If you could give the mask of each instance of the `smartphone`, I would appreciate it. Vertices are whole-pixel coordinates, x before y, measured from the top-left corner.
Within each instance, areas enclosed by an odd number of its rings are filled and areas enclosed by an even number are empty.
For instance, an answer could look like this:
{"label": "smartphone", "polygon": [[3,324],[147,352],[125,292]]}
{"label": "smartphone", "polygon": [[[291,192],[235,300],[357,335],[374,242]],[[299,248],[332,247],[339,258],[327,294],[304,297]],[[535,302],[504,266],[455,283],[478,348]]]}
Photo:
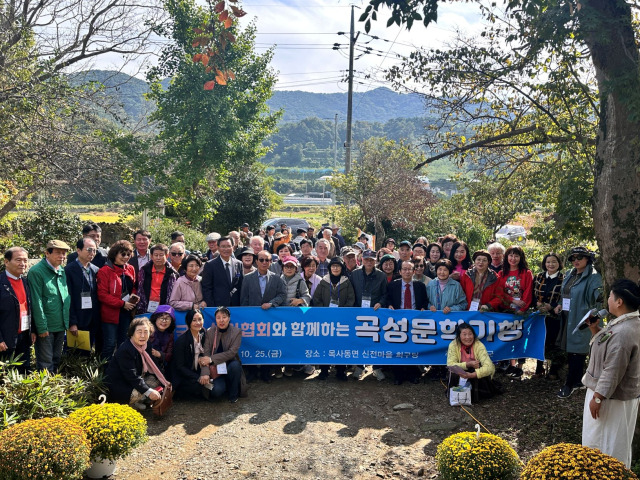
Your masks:
{"label": "smartphone", "polygon": [[131,303],[136,306],[140,299],[140,297],[135,294],[131,294],[129,299],[129,303]]}

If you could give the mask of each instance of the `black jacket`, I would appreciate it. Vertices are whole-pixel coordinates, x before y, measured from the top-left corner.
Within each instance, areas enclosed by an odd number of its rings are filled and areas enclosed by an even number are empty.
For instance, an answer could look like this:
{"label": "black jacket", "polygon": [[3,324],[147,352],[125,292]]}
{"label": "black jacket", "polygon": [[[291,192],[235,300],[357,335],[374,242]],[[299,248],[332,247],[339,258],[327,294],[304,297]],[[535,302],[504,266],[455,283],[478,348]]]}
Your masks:
{"label": "black jacket", "polygon": [[[9,349],[14,349],[20,321],[20,308],[18,300],[5,271],[0,274],[0,342],[5,342]],[[31,314],[31,304],[29,287],[25,277],[22,281],[25,288],[29,313]],[[34,323],[31,319],[31,331],[34,331]]]}
{"label": "black jacket", "polygon": [[[194,347],[193,336],[190,330],[188,330],[177,338],[174,344],[173,355],[171,362],[171,372],[172,384],[175,391],[178,391],[181,385],[185,383],[197,383],[200,377],[200,366],[195,370],[193,365],[194,359]],[[203,329],[200,331],[203,333],[201,342],[204,350],[205,334],[205,330]],[[205,351],[204,356],[208,355]]]}
{"label": "black jacket", "polygon": [[355,307],[361,307],[363,294],[371,296],[370,305],[372,307],[378,303],[385,306],[387,303],[387,288],[388,284],[385,273],[375,268],[370,275],[366,275],[363,266],[354,270],[351,274],[351,280],[355,293]]}
{"label": "black jacket", "polygon": [[[96,254],[91,262],[91,264],[95,265],[98,269],[102,267],[106,262],[108,258],[108,254],[106,249],[98,247]],[[78,255],[77,252],[71,252],[67,257],[67,265],[71,264],[72,262],[76,260]]]}
{"label": "black jacket", "polygon": [[[91,284],[90,286],[85,277],[80,264],[75,260],[65,266],[65,271],[68,290],[71,300],[69,319],[69,326],[76,325],[79,330],[86,330],[95,332],[100,324],[100,309],[97,291],[97,279],[98,267],[93,264],[88,264],[91,271]],[[91,292],[92,309],[82,309],[82,292]]]}
{"label": "black jacket", "polygon": [[[384,306],[390,306],[396,309],[403,309],[402,279],[397,279],[388,284],[387,295],[387,300],[388,304]],[[414,291],[415,303],[415,310],[427,309],[428,305],[428,297],[426,287],[424,283],[417,281],[412,281]]]}
{"label": "black jacket", "polygon": [[[150,388],[144,381],[142,377],[143,367],[142,356],[137,350],[128,338],[118,348],[115,354],[111,360],[106,370],[105,383],[108,386],[111,400],[123,404],[129,404],[130,400],[131,394],[134,389],[143,394]],[[148,342],[146,351],[151,356],[151,344]]]}
{"label": "black jacket", "polygon": [[228,261],[233,265],[234,275],[231,284],[225,268],[222,259],[219,255],[218,257],[207,262],[203,268],[201,281],[203,298],[208,307],[233,306],[240,306],[240,292],[242,284],[242,263],[238,260],[232,257]]}
{"label": "black jacket", "polygon": [[[147,262],[138,272],[137,277],[137,294],[141,299],[136,307],[138,314],[143,314],[147,312],[151,290],[153,262]],[[160,291],[160,305],[165,305],[169,303],[172,286],[179,277],[178,272],[174,270],[170,263],[166,261],[163,278]]]}

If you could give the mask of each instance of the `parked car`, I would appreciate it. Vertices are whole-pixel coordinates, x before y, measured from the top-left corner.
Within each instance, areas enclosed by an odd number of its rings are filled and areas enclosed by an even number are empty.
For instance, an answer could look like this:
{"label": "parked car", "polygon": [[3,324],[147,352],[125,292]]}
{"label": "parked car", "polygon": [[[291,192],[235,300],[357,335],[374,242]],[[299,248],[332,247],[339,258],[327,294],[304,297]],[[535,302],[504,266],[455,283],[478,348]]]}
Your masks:
{"label": "parked car", "polygon": [[510,241],[524,241],[527,235],[524,227],[517,225],[503,225],[498,231],[495,235],[496,239],[504,238]]}
{"label": "parked car", "polygon": [[279,231],[281,224],[284,223],[290,228],[291,235],[295,237],[297,228],[303,228],[308,229],[310,225],[306,220],[298,218],[283,218],[281,217],[269,219],[262,224],[260,228],[265,230],[267,226],[273,226],[276,228],[276,232]]}

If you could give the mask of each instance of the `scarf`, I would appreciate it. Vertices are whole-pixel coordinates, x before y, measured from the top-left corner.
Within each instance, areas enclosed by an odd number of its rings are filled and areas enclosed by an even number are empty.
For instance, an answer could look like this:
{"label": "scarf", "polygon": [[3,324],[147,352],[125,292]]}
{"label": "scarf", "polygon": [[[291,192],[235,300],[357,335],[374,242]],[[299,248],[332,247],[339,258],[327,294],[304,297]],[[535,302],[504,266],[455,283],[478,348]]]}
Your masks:
{"label": "scarf", "polygon": [[200,355],[204,355],[204,350],[201,342],[202,336],[202,332],[198,332],[198,336],[197,340],[194,336],[194,362],[193,367],[195,371],[199,370],[199,366],[198,361]]}
{"label": "scarf", "polygon": [[470,346],[466,346],[462,344],[461,345],[461,364],[462,362],[466,363],[468,361],[473,361],[476,359],[475,358],[472,345]]}
{"label": "scarf", "polygon": [[162,385],[167,386],[169,382],[166,379],[155,363],[146,351],[147,343],[145,342],[144,346],[140,346],[135,344],[131,338],[130,341],[134,347],[140,354],[142,358],[143,366],[143,373],[150,372],[155,375]]}
{"label": "scarf", "polygon": [[476,269],[475,274],[476,272],[473,293],[473,298],[480,299],[489,275],[487,270],[482,276]]}

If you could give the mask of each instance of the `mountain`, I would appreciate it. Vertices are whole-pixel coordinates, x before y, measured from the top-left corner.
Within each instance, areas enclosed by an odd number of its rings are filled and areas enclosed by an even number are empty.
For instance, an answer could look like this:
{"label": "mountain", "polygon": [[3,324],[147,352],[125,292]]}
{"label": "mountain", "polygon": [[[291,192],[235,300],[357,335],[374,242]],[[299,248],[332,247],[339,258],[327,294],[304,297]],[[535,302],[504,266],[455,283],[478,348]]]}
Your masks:
{"label": "mountain", "polygon": [[[424,104],[420,96],[416,94],[400,94],[389,89],[383,87],[361,93],[354,93],[353,100],[353,121],[385,122],[395,118],[409,118],[425,116]],[[284,109],[284,114],[281,122],[296,122],[311,117],[317,117],[321,119],[333,119],[337,112],[340,121],[346,120],[348,98],[347,93],[334,93],[328,94],[299,91],[276,91],[268,103],[272,110]]]}

